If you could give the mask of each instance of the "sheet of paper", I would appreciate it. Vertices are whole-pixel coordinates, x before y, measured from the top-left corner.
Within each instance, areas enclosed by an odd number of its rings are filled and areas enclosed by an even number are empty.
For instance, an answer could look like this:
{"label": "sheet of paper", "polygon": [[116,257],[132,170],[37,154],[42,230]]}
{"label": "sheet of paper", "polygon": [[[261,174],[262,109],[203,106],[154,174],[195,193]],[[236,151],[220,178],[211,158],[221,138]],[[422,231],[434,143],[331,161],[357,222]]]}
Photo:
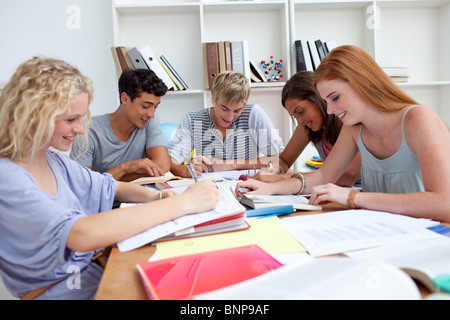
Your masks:
{"label": "sheet of paper", "polygon": [[285,218],[281,221],[289,231],[307,250],[313,257],[321,256],[374,247],[386,244],[405,242],[409,241],[431,239],[440,237],[442,236],[425,228],[435,225],[435,222],[425,219],[416,219],[400,215],[364,210],[346,210],[343,211]]}
{"label": "sheet of paper", "polygon": [[245,210],[245,209],[235,198],[230,191],[220,193],[220,199],[217,207],[213,210],[201,213],[183,216],[177,219],[164,223],[158,225],[132,237],[117,243],[119,250],[123,252],[131,250],[152,242],[160,238],[174,233],[175,232],[194,226],[201,223],[222,217],[234,213]]}
{"label": "sheet of paper", "polygon": [[157,243],[158,258],[162,259],[180,255],[184,255],[214,250],[224,249],[252,244],[257,244],[271,255],[298,252],[305,252],[304,248],[285,228],[278,217],[268,217],[270,218],[257,219],[249,221],[251,227],[247,230],[193,238],[189,239],[172,241]]}

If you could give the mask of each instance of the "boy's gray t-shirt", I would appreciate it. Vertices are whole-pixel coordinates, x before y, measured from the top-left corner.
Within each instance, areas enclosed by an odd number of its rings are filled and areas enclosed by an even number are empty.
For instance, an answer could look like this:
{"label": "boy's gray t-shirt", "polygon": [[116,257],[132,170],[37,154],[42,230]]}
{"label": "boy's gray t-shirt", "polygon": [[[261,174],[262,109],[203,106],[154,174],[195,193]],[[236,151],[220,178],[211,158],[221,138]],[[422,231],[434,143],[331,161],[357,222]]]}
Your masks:
{"label": "boy's gray t-shirt", "polygon": [[88,135],[88,141],[89,143],[87,151],[83,153],[85,146],[85,140],[83,136],[77,136],[70,152],[70,158],[76,161],[81,165],[91,167],[93,171],[103,173],[110,169],[119,165],[124,162],[139,159],[146,158],[146,150],[156,146],[166,146],[158,115],[149,120],[145,128],[136,128],[130,137],[126,142],[119,141],[112,130],[111,124],[109,118],[109,114],[102,115],[93,117],[91,123]]}

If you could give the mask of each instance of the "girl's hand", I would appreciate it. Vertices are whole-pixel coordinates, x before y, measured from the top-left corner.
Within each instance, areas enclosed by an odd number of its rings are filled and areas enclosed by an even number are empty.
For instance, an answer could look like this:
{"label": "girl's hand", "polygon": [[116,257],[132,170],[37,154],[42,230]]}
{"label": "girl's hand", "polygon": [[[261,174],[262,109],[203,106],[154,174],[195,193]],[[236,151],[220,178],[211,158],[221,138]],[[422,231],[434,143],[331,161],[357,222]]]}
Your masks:
{"label": "girl's hand", "polygon": [[197,213],[212,210],[216,207],[220,197],[219,191],[215,183],[211,181],[205,180],[197,183],[193,186],[188,188],[184,193],[180,195],[182,204],[186,205],[187,214]]}
{"label": "girl's hand", "polygon": [[[271,189],[271,184],[260,181],[250,178],[248,180],[244,181],[239,181],[236,185],[235,192],[237,197],[239,197],[243,194],[267,194],[265,195],[273,194],[273,191]],[[249,189],[250,190],[245,190],[245,189]]]}
{"label": "girl's hand", "polygon": [[348,204],[348,197],[351,189],[340,187],[331,183],[323,185],[319,185],[312,188],[309,204],[316,205],[324,204],[330,202],[335,202],[345,206],[349,205]]}

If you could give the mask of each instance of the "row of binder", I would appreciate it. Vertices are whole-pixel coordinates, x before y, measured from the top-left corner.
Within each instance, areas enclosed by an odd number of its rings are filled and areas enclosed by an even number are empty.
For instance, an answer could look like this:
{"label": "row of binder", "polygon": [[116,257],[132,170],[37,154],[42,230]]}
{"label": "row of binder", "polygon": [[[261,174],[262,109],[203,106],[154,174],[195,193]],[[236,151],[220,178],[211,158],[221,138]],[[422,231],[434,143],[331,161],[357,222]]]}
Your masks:
{"label": "row of binder", "polygon": [[183,79],[164,55],[160,55],[154,52],[147,46],[139,50],[135,47],[127,47],[120,46],[116,47],[112,47],[111,50],[116,66],[117,71],[119,75],[128,68],[133,70],[140,69],[150,69],[165,83],[169,90],[175,91],[182,90],[187,90],[189,87]]}
{"label": "row of binder", "polygon": [[314,41],[310,40],[296,40],[294,44],[295,48],[296,57],[296,66],[297,72],[305,70],[310,71],[315,71],[323,59],[330,51],[336,47],[336,43],[333,39],[325,42],[319,39]]}

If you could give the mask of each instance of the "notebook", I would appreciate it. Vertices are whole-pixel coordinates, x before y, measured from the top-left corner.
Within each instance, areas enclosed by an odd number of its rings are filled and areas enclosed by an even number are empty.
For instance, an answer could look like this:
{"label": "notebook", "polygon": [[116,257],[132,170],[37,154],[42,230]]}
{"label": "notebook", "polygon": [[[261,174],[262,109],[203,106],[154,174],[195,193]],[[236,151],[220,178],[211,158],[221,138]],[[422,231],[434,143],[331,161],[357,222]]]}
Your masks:
{"label": "notebook", "polygon": [[282,264],[265,251],[256,245],[250,245],[238,247],[182,256],[178,256],[153,262],[142,262],[137,264],[137,268],[149,299],[156,300],[182,300],[191,299],[196,295],[218,289],[250,279],[274,270],[282,266]]}

